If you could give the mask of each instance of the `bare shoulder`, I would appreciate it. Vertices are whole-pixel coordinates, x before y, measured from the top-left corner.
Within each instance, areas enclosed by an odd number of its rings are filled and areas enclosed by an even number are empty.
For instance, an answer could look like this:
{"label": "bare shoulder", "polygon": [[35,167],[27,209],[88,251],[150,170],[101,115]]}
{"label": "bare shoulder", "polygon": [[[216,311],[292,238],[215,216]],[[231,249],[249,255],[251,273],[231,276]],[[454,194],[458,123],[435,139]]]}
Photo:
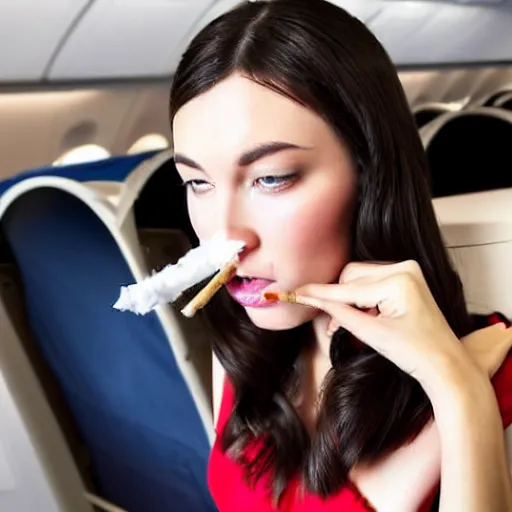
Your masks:
{"label": "bare shoulder", "polygon": [[221,405],[223,391],[225,375],[225,371],[215,354],[212,354],[212,377],[213,381],[212,385],[213,395],[213,413],[214,425],[218,424],[217,423]]}

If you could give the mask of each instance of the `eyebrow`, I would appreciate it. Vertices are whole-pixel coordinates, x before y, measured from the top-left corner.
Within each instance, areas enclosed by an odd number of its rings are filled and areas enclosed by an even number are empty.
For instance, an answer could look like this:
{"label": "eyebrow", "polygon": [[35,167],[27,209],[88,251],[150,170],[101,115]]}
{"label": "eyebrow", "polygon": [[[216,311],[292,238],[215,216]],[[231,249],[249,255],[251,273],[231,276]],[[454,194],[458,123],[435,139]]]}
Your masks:
{"label": "eyebrow", "polygon": [[[277,153],[283,151],[292,149],[309,150],[310,148],[286,142],[274,141],[271,142],[263,143],[244,153],[239,158],[237,164],[240,167],[246,167],[263,158]],[[174,154],[174,160],[175,164],[182,164],[187,166],[204,172],[204,170],[198,163],[186,156],[179,153]]]}

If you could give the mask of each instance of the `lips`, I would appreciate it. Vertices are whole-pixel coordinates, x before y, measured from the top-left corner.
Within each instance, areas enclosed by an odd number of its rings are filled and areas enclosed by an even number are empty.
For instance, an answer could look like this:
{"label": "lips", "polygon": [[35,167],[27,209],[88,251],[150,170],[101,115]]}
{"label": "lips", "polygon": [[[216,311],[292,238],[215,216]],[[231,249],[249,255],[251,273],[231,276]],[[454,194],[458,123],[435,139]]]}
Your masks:
{"label": "lips", "polygon": [[259,278],[239,277],[237,276],[228,283],[226,287],[231,296],[240,304],[245,307],[255,307],[253,308],[266,307],[271,305],[275,305],[275,302],[267,300],[263,296],[263,291],[276,281]]}

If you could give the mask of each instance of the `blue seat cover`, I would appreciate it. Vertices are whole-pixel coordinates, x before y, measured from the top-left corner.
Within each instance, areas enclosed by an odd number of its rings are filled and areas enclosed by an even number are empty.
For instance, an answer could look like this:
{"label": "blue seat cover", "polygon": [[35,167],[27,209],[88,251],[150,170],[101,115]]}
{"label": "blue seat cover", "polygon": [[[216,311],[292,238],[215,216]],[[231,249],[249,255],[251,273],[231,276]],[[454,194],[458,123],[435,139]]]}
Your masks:
{"label": "blue seat cover", "polygon": [[145,160],[157,154],[159,151],[151,151],[134,155],[120,156],[88,163],[65,166],[58,166],[44,167],[37,169],[22,172],[0,182],[0,196],[7,190],[17,183],[30,178],[45,176],[56,176],[75,180],[80,182],[91,181],[108,181],[121,182],[141,163]]}
{"label": "blue seat cover", "polygon": [[[37,343],[58,379],[91,454],[94,473],[101,495],[131,512],[195,512],[216,510],[207,489],[206,475],[209,446],[203,426],[189,390],[180,373],[166,336],[156,315],[152,313],[142,317],[112,309],[121,285],[133,282],[133,277],[113,238],[95,214],[79,200],[62,191],[45,188],[27,193],[9,208],[3,220],[3,228],[22,274],[30,323]],[[101,176],[120,176],[128,172],[125,158],[110,160],[110,164],[121,168]],[[79,171],[91,176],[84,165],[61,170],[61,175],[69,176]],[[99,167],[106,171],[108,161],[92,164],[96,180],[100,178]],[[136,159],[130,157],[132,167]]]}

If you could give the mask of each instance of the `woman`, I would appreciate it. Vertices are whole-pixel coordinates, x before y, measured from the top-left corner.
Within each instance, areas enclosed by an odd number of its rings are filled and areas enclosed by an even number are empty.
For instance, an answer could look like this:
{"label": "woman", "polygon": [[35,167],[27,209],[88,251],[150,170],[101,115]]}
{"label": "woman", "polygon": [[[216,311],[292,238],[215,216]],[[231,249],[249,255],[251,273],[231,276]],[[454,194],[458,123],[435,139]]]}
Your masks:
{"label": "woman", "polygon": [[[489,361],[474,350],[474,338],[461,339],[476,328],[465,307],[461,284],[447,257],[431,205],[425,156],[398,77],[385,51],[365,26],[344,11],[323,0],[280,0],[243,4],[212,22],[192,41],[177,70],[171,94],[171,110],[176,166],[187,188],[189,216],[198,239],[207,239],[220,229],[246,243],[237,275],[205,311],[215,330],[214,351],[228,377],[215,392],[215,401],[222,400],[209,473],[210,490],[221,512],[258,510],[314,511],[429,510],[441,477],[440,506],[441,511],[511,511],[512,493],[507,467],[502,422],[512,421],[507,406],[499,410],[490,378],[510,347],[510,333],[499,326],[485,332],[486,339],[500,344]],[[269,300],[263,293],[295,290],[299,305]],[[508,365],[499,394],[512,389],[512,368]]]}

